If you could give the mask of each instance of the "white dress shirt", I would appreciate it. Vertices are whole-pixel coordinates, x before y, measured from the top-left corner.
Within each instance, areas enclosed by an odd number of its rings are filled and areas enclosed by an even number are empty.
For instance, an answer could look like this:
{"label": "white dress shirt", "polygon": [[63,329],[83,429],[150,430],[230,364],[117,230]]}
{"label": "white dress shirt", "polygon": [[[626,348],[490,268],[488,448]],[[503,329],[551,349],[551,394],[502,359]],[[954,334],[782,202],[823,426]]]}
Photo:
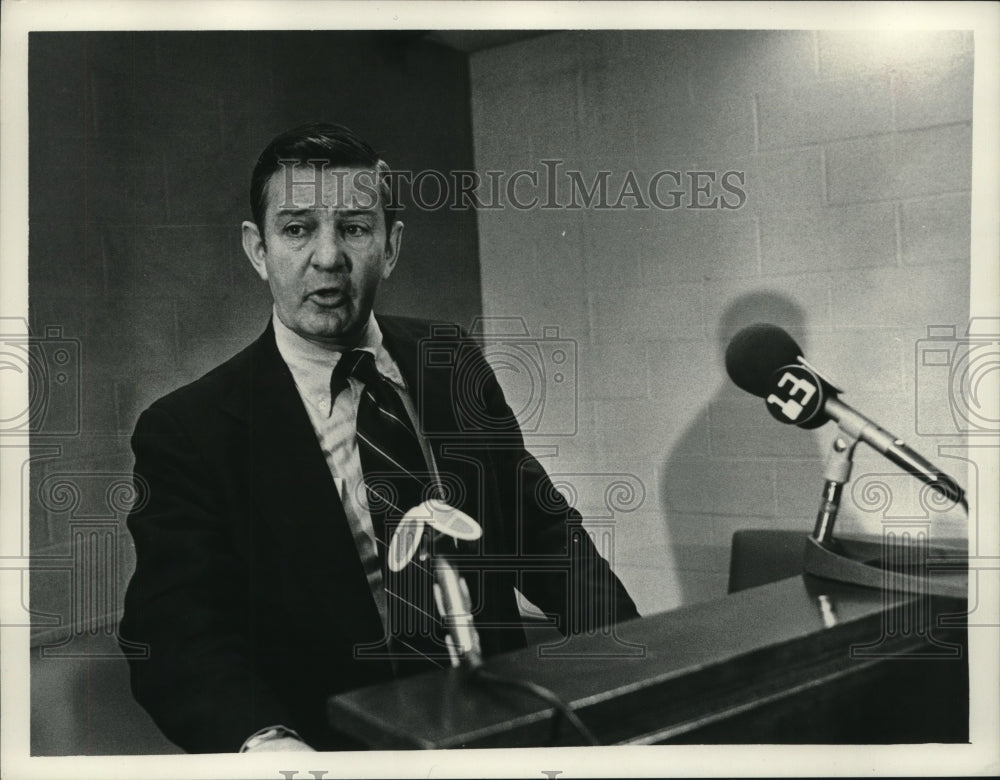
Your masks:
{"label": "white dress shirt", "polygon": [[[274,312],[272,319],[278,351],[289,368],[318,440],[335,484],[361,560],[367,573],[370,590],[385,628],[386,622],[386,599],[381,567],[372,563],[378,560],[375,533],[366,500],[361,461],[356,438],[357,415],[364,384],[351,376],[348,388],[340,393],[331,405],[330,379],[333,370],[343,353],[317,345],[291,331]],[[417,421],[416,410],[398,366],[382,345],[382,333],[372,313],[357,348],[374,354],[376,369],[398,393],[414,426],[430,471],[436,474],[432,453]]]}

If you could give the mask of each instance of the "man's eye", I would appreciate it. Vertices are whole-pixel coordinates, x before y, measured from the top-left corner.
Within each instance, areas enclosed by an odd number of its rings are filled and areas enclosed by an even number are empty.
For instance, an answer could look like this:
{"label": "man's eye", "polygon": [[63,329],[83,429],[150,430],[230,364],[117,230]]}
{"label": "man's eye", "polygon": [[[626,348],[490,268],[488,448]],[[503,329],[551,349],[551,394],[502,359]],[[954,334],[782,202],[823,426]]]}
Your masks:
{"label": "man's eye", "polygon": [[307,232],[306,226],[296,223],[292,223],[285,226],[283,229],[285,235],[295,238],[304,236]]}
{"label": "man's eye", "polygon": [[361,237],[366,235],[371,231],[366,225],[356,224],[344,226],[344,234],[350,237]]}

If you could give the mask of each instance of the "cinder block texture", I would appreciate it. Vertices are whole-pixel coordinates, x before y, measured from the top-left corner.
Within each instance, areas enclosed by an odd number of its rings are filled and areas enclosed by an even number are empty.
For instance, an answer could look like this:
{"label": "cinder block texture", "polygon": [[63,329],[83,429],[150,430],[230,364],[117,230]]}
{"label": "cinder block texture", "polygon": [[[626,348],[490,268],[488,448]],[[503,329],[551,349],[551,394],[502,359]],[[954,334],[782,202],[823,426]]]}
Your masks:
{"label": "cinder block texture", "polygon": [[[259,336],[270,315],[270,295],[242,253],[240,223],[251,217],[247,190],[256,156],[273,135],[303,122],[330,121],[347,125],[369,139],[396,169],[452,171],[473,169],[468,62],[465,54],[409,36],[367,32],[143,32],[73,33],[34,32],[29,35],[29,317],[33,334],[43,340],[48,328],[61,328],[61,338],[80,351],[68,383],[58,384],[58,365],[43,365],[37,398],[59,406],[53,413],[76,423],[62,435],[33,440],[31,483],[21,503],[30,508],[31,552],[66,561],[66,570],[32,577],[31,604],[56,616],[63,634],[72,629],[71,608],[92,592],[109,595],[86,616],[105,626],[114,624],[133,561],[122,508],[83,506],[74,512],[51,510],[40,495],[47,473],[65,474],[65,495],[108,472],[128,477],[133,462],[127,440],[141,411],[158,396],[191,381]],[[379,300],[382,312],[455,320],[466,326],[482,312],[476,216],[470,209],[425,211],[411,205],[402,215],[407,227],[401,261]],[[108,693],[122,718],[134,716],[121,680],[93,676],[103,661],[55,659],[32,667],[35,690],[32,748],[39,755],[170,751],[148,721],[126,722],[90,705]],[[80,562],[68,545],[71,528],[83,516],[117,524],[116,570]],[[59,706],[74,723],[70,729],[54,715]],[[58,454],[43,464],[38,458],[54,446]],[[575,311],[584,312],[582,288]]]}
{"label": "cinder block texture", "polygon": [[[607,197],[575,210],[559,232],[536,231],[532,214],[510,209],[481,213],[484,312],[520,316],[536,326],[582,302],[587,314],[580,333],[580,395],[592,400],[597,436],[584,447],[563,449],[575,468],[640,460],[655,468],[658,482],[644,508],[645,522],[661,522],[663,544],[643,555],[643,544],[629,544],[628,582],[650,606],[664,608],[718,594],[718,576],[690,558],[725,557],[734,530],[746,528],[812,528],[832,426],[813,433],[780,425],[767,414],[763,402],[736,389],[725,376],[721,358],[730,337],[747,323],[770,321],[791,331],[811,360],[848,391],[846,399],[906,437],[914,430],[917,380],[930,379],[913,367],[914,349],[930,325],[955,324],[961,334],[968,319],[972,37],[962,32],[660,31],[558,32],[471,57],[474,135],[478,170],[501,170],[515,160],[518,168],[543,171],[540,154],[560,160],[564,194],[570,170],[592,186],[604,172]],[[844,526],[879,534],[881,517],[846,506]],[[641,195],[612,208],[631,171]],[[725,173],[731,172],[742,196],[720,188]],[[926,422],[942,431],[954,423],[945,418]],[[938,440],[925,439],[926,455],[934,456]],[[555,254],[565,259],[558,267],[544,261]],[[577,249],[583,266],[566,255]],[[947,402],[933,414],[948,417]]]}

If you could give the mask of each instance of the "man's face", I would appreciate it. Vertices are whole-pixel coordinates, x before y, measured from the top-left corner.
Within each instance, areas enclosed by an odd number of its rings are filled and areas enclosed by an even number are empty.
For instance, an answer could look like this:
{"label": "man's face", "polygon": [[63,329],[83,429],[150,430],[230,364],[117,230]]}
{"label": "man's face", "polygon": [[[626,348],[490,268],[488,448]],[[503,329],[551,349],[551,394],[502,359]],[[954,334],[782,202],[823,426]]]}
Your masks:
{"label": "man's face", "polygon": [[323,171],[313,166],[298,166],[293,170],[280,169],[269,179],[264,226],[243,222],[243,248],[260,277],[268,282],[279,318],[287,327],[303,337],[324,346],[354,346],[364,331],[380,283],[390,275],[398,256],[403,225],[398,221],[388,228],[378,198],[374,171],[326,167]]}

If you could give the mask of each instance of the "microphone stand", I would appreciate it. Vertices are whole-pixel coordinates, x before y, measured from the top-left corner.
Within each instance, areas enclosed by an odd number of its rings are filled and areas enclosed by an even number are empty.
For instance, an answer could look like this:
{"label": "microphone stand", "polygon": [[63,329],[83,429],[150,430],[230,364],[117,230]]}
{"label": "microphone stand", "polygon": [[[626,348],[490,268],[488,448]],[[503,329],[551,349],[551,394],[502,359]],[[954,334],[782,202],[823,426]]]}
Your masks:
{"label": "microphone stand", "polygon": [[599,741],[571,707],[550,690],[530,680],[501,676],[487,670],[483,665],[483,658],[479,638],[471,612],[471,602],[466,581],[445,556],[439,554],[434,557],[433,569],[435,600],[448,631],[446,639],[452,666],[466,675],[471,682],[482,685],[509,688],[522,691],[542,700],[553,708],[549,745],[557,744],[560,718],[565,719],[586,744],[599,745]]}
{"label": "microphone stand", "polygon": [[[858,541],[847,544],[833,537],[833,533],[844,485],[850,480],[854,452],[860,438],[851,435],[841,427],[842,434],[834,438],[825,466],[823,491],[813,533],[807,540],[804,559],[804,568],[806,572],[817,576],[858,585],[897,591],[962,598],[967,598],[967,567],[957,571],[952,569],[936,571],[933,580],[924,574],[889,568],[883,564],[890,557],[886,538],[879,543]],[[919,555],[922,551],[926,557],[926,545],[908,551]],[[925,560],[916,560],[916,566],[921,567]]]}
{"label": "microphone stand", "polygon": [[824,474],[825,480],[821,503],[812,537],[819,545],[832,542],[833,529],[838,513],[843,487],[850,479],[853,463],[853,454],[859,440],[856,438],[837,436],[834,441],[827,459]]}
{"label": "microphone stand", "polygon": [[434,590],[435,599],[447,630],[446,641],[452,666],[473,669],[481,666],[483,662],[479,636],[474,624],[468,587],[464,579],[445,557],[439,554],[435,556],[433,564]]}
{"label": "microphone stand", "polygon": [[[564,718],[587,744],[596,745],[601,744],[571,707],[552,691],[530,680],[507,677],[495,674],[484,667],[480,639],[474,623],[470,595],[466,581],[460,571],[438,550],[433,556],[432,571],[434,599],[443,623],[447,630],[446,641],[452,667],[464,675],[472,683],[520,690],[544,701],[553,708],[550,744],[557,744],[560,720]],[[449,530],[444,534],[439,528],[434,531],[434,542],[446,535],[452,537],[456,545],[458,537],[452,524],[454,517],[441,520]],[[470,525],[481,531],[475,521],[452,508],[452,512],[464,517],[465,531]],[[389,550],[396,548],[395,536]],[[420,534],[424,528],[421,522]]]}

